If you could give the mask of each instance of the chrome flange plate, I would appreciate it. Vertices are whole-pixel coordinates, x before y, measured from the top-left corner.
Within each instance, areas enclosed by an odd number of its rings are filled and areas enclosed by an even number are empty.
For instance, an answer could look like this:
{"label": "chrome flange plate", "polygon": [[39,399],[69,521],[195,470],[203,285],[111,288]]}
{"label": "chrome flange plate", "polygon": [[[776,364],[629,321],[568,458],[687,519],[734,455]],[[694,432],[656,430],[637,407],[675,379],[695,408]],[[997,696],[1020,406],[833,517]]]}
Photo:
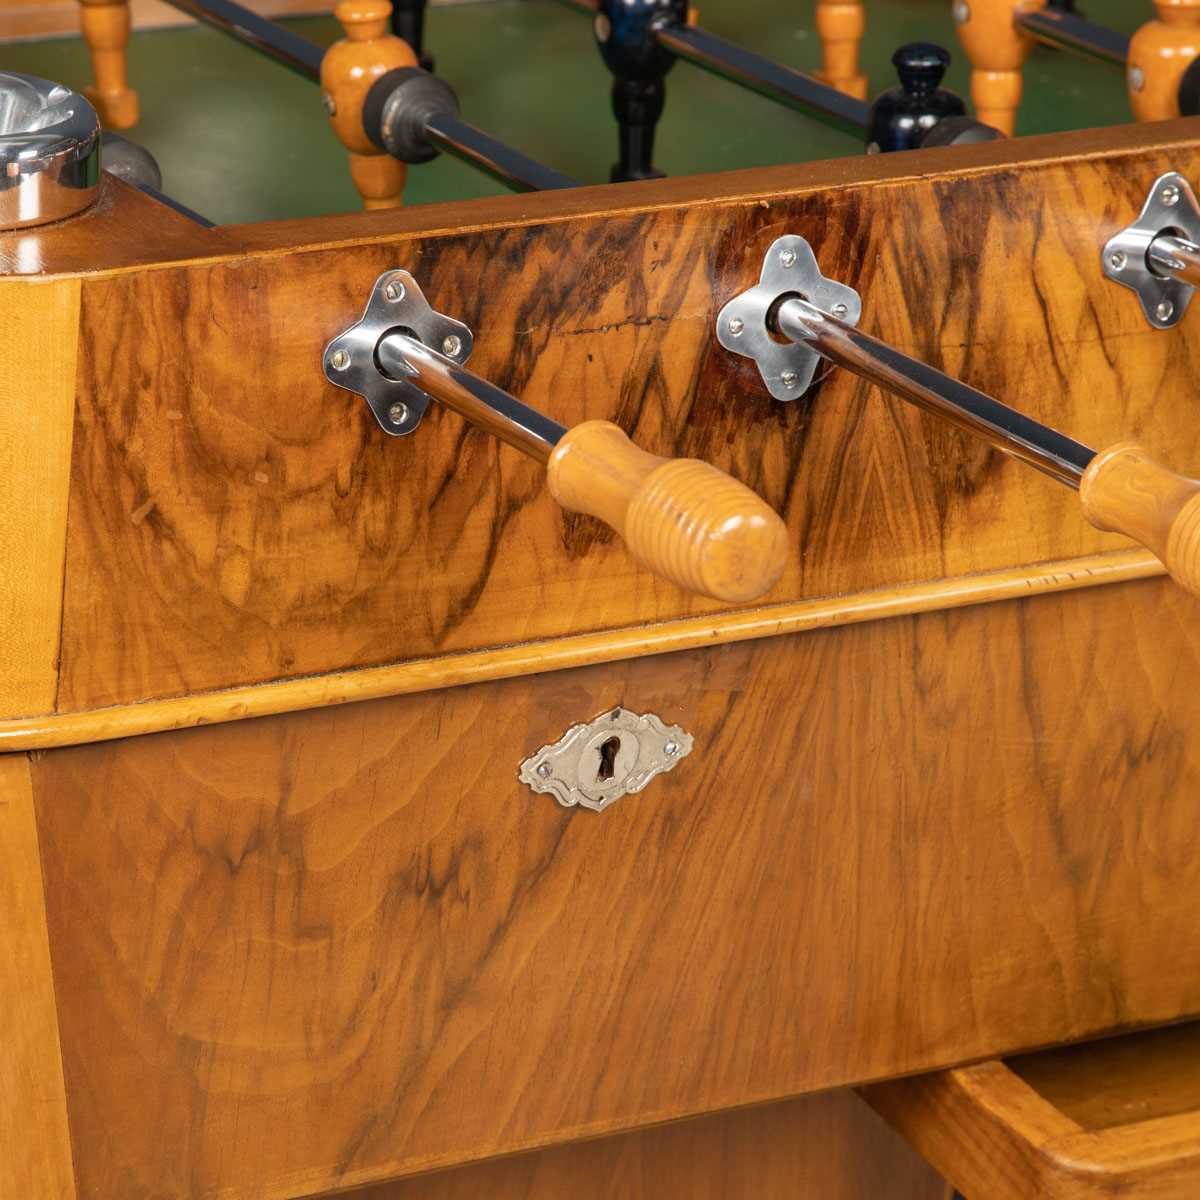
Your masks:
{"label": "chrome flange plate", "polygon": [[473,347],[473,335],[466,325],[432,309],[413,277],[404,270],[392,270],[381,275],[375,284],[362,319],[332,340],[323,351],[324,375],[332,383],[364,397],[382,429],[395,437],[415,431],[429,404],[431,397],[412,383],[387,377],[378,367],[375,349],[387,334],[400,331],[460,364],[467,362]]}
{"label": "chrome flange plate", "polygon": [[1137,220],[1108,241],[1104,248],[1102,263],[1104,274],[1111,280],[1136,292],[1148,322],[1158,329],[1170,329],[1182,319],[1195,289],[1186,282],[1156,274],[1149,265],[1147,255],[1151,244],[1159,235],[1169,234],[1193,242],[1200,242],[1200,205],[1186,177],[1171,171],[1160,177],[1154,184]]}
{"label": "chrome flange plate", "polygon": [[775,305],[787,297],[799,296],[850,325],[856,325],[861,317],[861,298],[852,288],[823,277],[810,244],[802,236],[790,235],[777,239],[767,252],[758,285],[727,302],[717,318],[717,334],[720,344],[730,352],[753,359],[771,396],[785,402],[799,398],[809,388],[821,356],[807,346],[780,339],[769,329],[768,318]]}

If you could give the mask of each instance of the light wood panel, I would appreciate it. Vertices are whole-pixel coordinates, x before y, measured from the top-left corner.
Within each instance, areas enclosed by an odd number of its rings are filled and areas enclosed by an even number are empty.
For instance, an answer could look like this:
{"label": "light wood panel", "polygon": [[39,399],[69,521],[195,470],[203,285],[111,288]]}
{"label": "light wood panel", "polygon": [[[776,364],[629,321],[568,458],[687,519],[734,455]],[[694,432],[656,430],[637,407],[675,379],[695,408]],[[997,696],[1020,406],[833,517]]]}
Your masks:
{"label": "light wood panel", "polygon": [[41,1200],[74,1200],[75,1192],[67,1124],[67,1114],[39,855],[28,759],[22,755],[0,756],[0,1196]]}
{"label": "light wood panel", "polygon": [[[35,786],[76,1163],[83,1194],[155,1200],[302,1196],[693,1114],[938,1067],[1200,1012],[1200,865],[1193,800],[1200,785],[1200,640],[1191,599],[1157,579],[255,721],[56,751],[37,760]],[[515,780],[524,756],[616,702],[685,726],[696,746],[679,768],[602,814],[564,810]]]}
{"label": "light wood panel", "polygon": [[705,1118],[470,1166],[345,1194],[342,1200],[564,1200],[747,1200],[949,1200],[939,1176],[851,1092],[838,1092]]}
{"label": "light wood panel", "polygon": [[56,692],[79,321],[80,288],[77,280],[62,280],[39,284],[0,278],[0,476],[0,711],[14,715],[49,711],[54,705]]}
{"label": "light wood panel", "polygon": [[411,439],[387,439],[361,403],[323,381],[318,357],[329,338],[357,317],[378,273],[400,265],[415,271],[431,303],[473,326],[476,370],[566,424],[612,418],[648,452],[709,460],[756,490],[787,518],[794,558],[769,601],[791,602],[1078,556],[1128,544],[1088,528],[1070,492],[835,370],[809,399],[789,406],[769,401],[752,364],[722,352],[711,334],[717,309],[757,275],[764,248],[785,228],[809,234],[825,270],[864,292],[864,327],[1085,440],[1105,444],[1131,434],[1182,471],[1200,460],[1200,429],[1185,413],[1196,365],[1197,325],[1186,322],[1168,336],[1148,328],[1135,301],[1100,275],[1096,248],[1139,207],[1147,182],[1164,170],[1200,166],[1194,147],[1059,160],[861,183],[776,197],[536,220],[543,197],[527,199],[527,222],[90,278],[84,282],[84,329],[59,709],[68,711],[670,620],[720,610],[641,571],[607,528],[556,510],[538,467],[437,409]]}
{"label": "light wood panel", "polygon": [[0,752],[50,748],[238,720],[560,670],[581,666],[891,618],[1161,576],[1163,566],[1146,551],[1118,552],[948,580],[752,610],[716,618],[700,618],[531,642],[501,649],[466,653],[244,688],[234,688],[165,700],[0,722]]}
{"label": "light wood panel", "polygon": [[1051,1200],[1179,1200],[1200,1194],[1200,1026],[1195,1025],[1137,1034],[1105,1042],[1055,1050],[866,1087],[864,1096],[967,1195],[1002,1200],[1023,1200],[1031,1195]]}

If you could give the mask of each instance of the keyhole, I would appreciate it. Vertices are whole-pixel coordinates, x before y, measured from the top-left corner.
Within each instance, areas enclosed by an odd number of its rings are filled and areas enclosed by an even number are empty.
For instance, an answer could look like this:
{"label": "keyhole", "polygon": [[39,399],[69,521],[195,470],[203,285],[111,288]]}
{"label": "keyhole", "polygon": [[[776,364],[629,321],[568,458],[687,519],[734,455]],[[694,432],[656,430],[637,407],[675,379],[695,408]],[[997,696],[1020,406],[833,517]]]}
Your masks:
{"label": "keyhole", "polygon": [[601,782],[609,781],[614,777],[616,758],[621,746],[621,738],[614,736],[608,739],[598,747],[599,757],[599,766],[596,779]]}

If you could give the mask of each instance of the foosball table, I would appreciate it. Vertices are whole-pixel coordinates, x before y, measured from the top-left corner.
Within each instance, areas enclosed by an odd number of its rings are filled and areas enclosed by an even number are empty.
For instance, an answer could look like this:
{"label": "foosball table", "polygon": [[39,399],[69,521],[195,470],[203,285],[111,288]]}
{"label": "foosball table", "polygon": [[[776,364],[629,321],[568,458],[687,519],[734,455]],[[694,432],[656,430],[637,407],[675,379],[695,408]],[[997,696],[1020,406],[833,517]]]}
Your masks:
{"label": "foosball table", "polygon": [[[1200,276],[1200,1],[1123,6],[1115,26],[1095,4],[911,0],[908,15],[842,0],[779,17],[776,46],[739,42],[719,0],[520,1],[503,9],[576,30],[579,79],[601,79],[606,136],[565,165],[532,127],[518,140],[456,75],[436,32],[488,10],[342,0],[331,20],[296,22],[225,0],[170,0],[225,44],[308,88],[315,150],[365,211],[234,221],[173,180],[147,125],[205,154],[198,114],[138,82],[144,39],[200,36],[133,31],[126,3],[83,0],[82,39],[0,44],[0,1199],[53,1200],[784,1197],[1004,1200],[1200,1196],[1200,481],[1200,314],[1187,310]],[[718,95],[754,93],[774,145],[832,129],[841,156],[739,165],[740,142],[680,174],[668,135],[695,65]],[[1128,99],[1133,121],[1020,137],[1029,102],[1065,62]],[[879,31],[901,21],[893,80],[875,79]],[[428,192],[470,171],[487,192],[464,200]],[[32,70],[58,54],[81,75]]]}

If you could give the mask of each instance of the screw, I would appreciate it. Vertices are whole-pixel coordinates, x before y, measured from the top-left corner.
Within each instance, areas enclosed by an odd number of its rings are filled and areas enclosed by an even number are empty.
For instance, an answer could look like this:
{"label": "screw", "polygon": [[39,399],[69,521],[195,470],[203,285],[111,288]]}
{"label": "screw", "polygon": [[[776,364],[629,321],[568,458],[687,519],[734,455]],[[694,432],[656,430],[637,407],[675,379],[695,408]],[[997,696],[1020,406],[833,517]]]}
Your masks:
{"label": "screw", "polygon": [[845,317],[848,312],[848,308],[846,304],[842,303],[838,303],[833,306],[832,311],[833,315],[840,318]]}
{"label": "screw", "polygon": [[384,289],[384,294],[387,300],[394,303],[403,299],[405,294],[405,289],[403,284],[397,281],[392,281],[387,284]]}
{"label": "screw", "polygon": [[1127,255],[1122,251],[1116,251],[1110,257],[1109,261],[1113,270],[1120,271],[1124,269],[1127,263]]}
{"label": "screw", "polygon": [[796,252],[791,249],[784,249],[780,255],[780,260],[784,268],[789,268],[793,266],[796,260]]}
{"label": "screw", "polygon": [[677,754],[678,754],[680,747],[675,741],[669,741],[664,744],[663,749],[664,754],[671,758]]}
{"label": "screw", "polygon": [[330,364],[332,368],[338,371],[345,370],[350,364],[351,359],[349,353],[344,349],[337,349],[330,358]]}
{"label": "screw", "polygon": [[953,6],[953,18],[957,24],[965,24],[970,18],[970,9],[966,0],[957,0]]}
{"label": "screw", "polygon": [[391,422],[398,425],[403,423],[406,419],[408,415],[408,410],[405,404],[401,402],[394,402],[389,408],[388,415]]}
{"label": "screw", "polygon": [[1140,67],[1135,65],[1131,65],[1128,72],[1128,84],[1133,91],[1139,93],[1143,90],[1145,83],[1145,77],[1144,70]]}
{"label": "screw", "polygon": [[327,93],[322,93],[322,103],[326,113],[329,118],[333,118],[336,114],[337,110],[335,101],[331,94]]}
{"label": "screw", "polygon": [[1174,185],[1167,185],[1162,190],[1160,194],[1160,199],[1162,203],[1168,206],[1173,206],[1178,203],[1180,196],[1180,189]]}
{"label": "screw", "polygon": [[730,334],[735,337],[740,336],[744,330],[744,324],[743,320],[737,317],[732,317],[728,323],[728,329]]}
{"label": "screw", "polygon": [[458,356],[462,349],[462,343],[459,336],[451,334],[444,338],[442,345],[442,350],[447,356],[454,357]]}
{"label": "screw", "polygon": [[536,774],[543,779],[548,779],[552,774],[552,769],[549,763],[545,762],[541,762],[536,768]]}
{"label": "screw", "polygon": [[1155,310],[1155,316],[1159,321],[1164,323],[1168,321],[1173,317],[1175,310],[1174,304],[1171,301],[1165,300],[1158,304]]}
{"label": "screw", "polygon": [[788,388],[792,388],[796,386],[798,382],[798,376],[796,372],[792,370],[786,370],[782,372],[781,380],[784,386]]}

